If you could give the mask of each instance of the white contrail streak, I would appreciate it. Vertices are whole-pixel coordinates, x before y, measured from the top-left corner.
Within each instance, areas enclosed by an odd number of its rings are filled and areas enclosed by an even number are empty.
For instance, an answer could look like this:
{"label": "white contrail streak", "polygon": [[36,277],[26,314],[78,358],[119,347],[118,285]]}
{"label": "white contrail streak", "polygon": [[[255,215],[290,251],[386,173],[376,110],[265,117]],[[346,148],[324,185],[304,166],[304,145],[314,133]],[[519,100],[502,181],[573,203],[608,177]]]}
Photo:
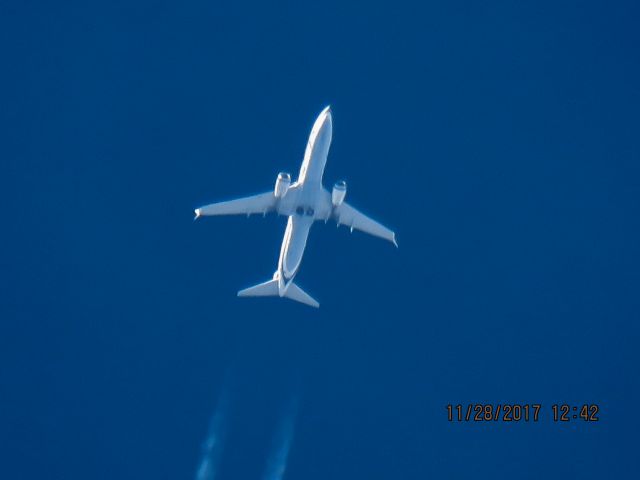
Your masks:
{"label": "white contrail streak", "polygon": [[271,455],[268,460],[266,472],[264,476],[264,480],[279,480],[283,479],[286,469],[289,452],[293,441],[294,427],[298,406],[297,398],[292,401],[288,411],[283,420],[276,434],[273,449]]}
{"label": "white contrail streak", "polygon": [[228,398],[225,391],[220,398],[216,409],[210,421],[206,439],[202,446],[202,451],[201,458],[198,469],[196,473],[196,480],[214,480],[216,476],[225,438],[226,430],[226,421],[228,406]]}

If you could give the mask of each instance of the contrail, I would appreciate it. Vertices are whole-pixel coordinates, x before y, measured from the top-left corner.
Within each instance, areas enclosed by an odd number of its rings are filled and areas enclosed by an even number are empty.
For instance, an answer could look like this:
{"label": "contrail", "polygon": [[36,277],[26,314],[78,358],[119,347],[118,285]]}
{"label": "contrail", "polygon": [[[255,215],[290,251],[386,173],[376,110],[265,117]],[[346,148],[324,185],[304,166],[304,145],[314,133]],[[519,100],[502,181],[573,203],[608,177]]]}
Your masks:
{"label": "contrail", "polygon": [[292,444],[294,431],[294,426],[298,408],[298,399],[294,398],[276,434],[273,449],[267,463],[267,467],[264,480],[279,480],[283,479],[286,469],[289,452]]}
{"label": "contrail", "polygon": [[216,476],[226,434],[226,420],[229,402],[227,392],[223,392],[220,398],[216,409],[210,421],[206,439],[202,446],[202,451],[201,458],[196,475],[196,480],[214,480]]}

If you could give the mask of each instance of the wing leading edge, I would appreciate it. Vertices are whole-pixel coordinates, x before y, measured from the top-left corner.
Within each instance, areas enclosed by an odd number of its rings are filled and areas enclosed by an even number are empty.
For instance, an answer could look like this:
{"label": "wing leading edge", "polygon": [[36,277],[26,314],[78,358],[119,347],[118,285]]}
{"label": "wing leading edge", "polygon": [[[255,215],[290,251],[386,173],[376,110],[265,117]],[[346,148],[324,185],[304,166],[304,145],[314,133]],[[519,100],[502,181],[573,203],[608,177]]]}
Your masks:
{"label": "wing leading edge", "polygon": [[265,214],[274,210],[276,205],[276,199],[272,191],[260,194],[233,200],[215,203],[211,204],[195,209],[195,214],[196,218],[203,216],[254,214]]}
{"label": "wing leading edge", "polygon": [[395,238],[395,233],[391,230],[378,222],[366,216],[344,201],[340,206],[336,207],[334,211],[334,217],[339,225],[344,225],[350,228],[359,230],[364,232],[391,241],[397,247],[398,245]]}

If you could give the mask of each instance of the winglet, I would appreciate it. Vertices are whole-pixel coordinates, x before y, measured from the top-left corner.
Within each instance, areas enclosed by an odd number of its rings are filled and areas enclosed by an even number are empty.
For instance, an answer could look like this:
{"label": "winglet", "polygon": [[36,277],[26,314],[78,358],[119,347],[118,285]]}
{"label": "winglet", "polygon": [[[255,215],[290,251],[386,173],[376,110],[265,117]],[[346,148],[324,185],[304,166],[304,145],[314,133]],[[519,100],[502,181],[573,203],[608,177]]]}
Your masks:
{"label": "winglet", "polygon": [[198,208],[194,210],[195,216],[193,220],[195,221],[199,218],[201,217],[201,210]]}
{"label": "winglet", "polygon": [[399,248],[398,245],[395,235],[395,233],[392,238],[392,243],[396,246],[394,247]]}

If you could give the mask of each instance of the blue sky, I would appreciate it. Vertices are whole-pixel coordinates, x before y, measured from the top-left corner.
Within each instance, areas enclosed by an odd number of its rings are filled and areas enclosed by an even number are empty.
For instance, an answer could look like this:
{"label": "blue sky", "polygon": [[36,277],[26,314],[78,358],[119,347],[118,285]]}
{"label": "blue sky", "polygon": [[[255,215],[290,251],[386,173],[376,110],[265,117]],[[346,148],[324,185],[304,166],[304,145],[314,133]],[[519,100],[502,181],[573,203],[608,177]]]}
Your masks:
{"label": "blue sky", "polygon": [[[3,61],[1,127],[0,198],[4,207],[0,285],[0,477],[84,479],[194,478],[211,418],[221,397],[228,395],[227,435],[218,473],[220,479],[262,478],[292,401],[298,406],[285,478],[573,478],[636,478],[640,256],[639,151],[640,70],[637,5],[633,2],[372,2],[62,2],[6,2],[0,8]],[[297,173],[314,116],[328,103],[333,108],[334,136],[324,182],[348,181],[348,201],[396,230],[400,247],[321,223],[313,227],[298,282],[322,304],[319,311],[276,299],[237,300],[236,290],[270,278],[275,268],[285,223],[283,218],[218,218],[192,223],[193,207],[271,188],[279,171]],[[542,403],[544,416],[538,423],[448,423],[445,405],[473,403]],[[553,423],[551,404],[600,404],[599,423]]]}

